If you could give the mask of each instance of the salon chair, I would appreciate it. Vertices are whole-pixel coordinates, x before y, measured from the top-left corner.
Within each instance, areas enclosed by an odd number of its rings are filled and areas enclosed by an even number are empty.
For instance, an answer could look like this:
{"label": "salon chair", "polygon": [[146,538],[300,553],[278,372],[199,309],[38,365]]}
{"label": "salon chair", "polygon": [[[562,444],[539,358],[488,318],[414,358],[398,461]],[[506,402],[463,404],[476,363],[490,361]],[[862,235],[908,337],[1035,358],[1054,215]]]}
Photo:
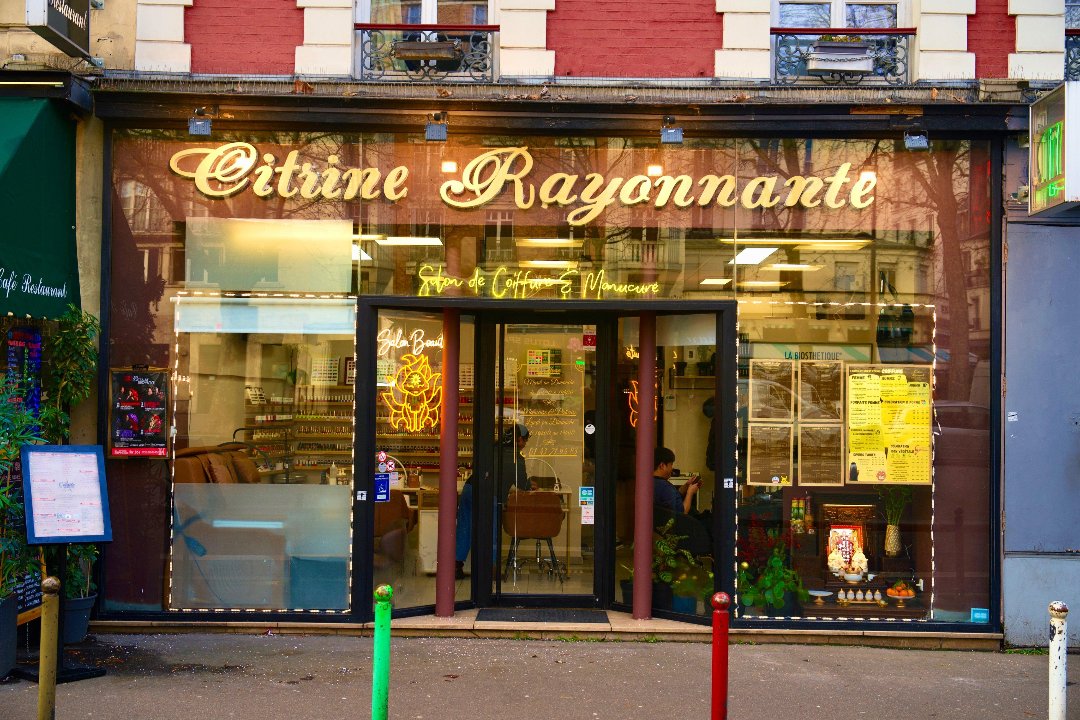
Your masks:
{"label": "salon chair", "polygon": [[[504,507],[502,515],[502,528],[512,538],[503,574],[505,580],[513,570],[515,576],[524,565],[519,556],[519,546],[522,539],[536,539],[536,562],[538,567],[562,581],[566,581],[566,566],[557,559],[552,541],[562,530],[564,511],[559,494],[542,492],[511,492]],[[547,543],[548,558],[541,556],[541,540]]]}

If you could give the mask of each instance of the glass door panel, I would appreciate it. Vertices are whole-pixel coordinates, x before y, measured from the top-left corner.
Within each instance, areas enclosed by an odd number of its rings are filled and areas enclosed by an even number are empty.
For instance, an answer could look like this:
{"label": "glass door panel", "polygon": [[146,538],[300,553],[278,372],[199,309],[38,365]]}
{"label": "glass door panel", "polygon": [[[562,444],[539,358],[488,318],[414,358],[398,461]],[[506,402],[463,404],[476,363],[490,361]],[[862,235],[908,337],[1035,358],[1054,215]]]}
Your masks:
{"label": "glass door panel", "polygon": [[526,595],[594,595],[595,436],[596,331],[591,325],[525,323],[496,326],[498,351],[495,384],[495,433],[492,466],[494,470],[496,564],[493,579],[496,597]]}
{"label": "glass door panel", "polygon": [[[385,583],[393,586],[395,608],[432,605],[435,601],[435,578],[439,521],[440,433],[446,418],[442,417],[443,381],[443,314],[394,309],[378,311],[376,343],[375,456],[372,472],[385,477],[389,493],[381,497],[376,491],[373,548],[373,588]],[[474,324],[470,318],[461,318],[460,327],[458,440],[456,472],[459,500],[458,525],[463,524],[462,509],[470,510],[459,498],[466,494],[465,483],[471,473],[472,454],[473,362]],[[469,598],[470,583],[460,580],[456,597]]]}
{"label": "glass door panel", "polygon": [[[613,415],[617,424],[616,537],[616,599],[630,605],[632,599],[629,568],[633,566],[634,503],[636,440],[637,427],[644,413],[651,411],[656,423],[657,450],[653,457],[667,460],[654,478],[654,525],[657,532],[669,536],[680,552],[671,565],[662,569],[664,580],[653,584],[653,610],[699,615],[711,612],[707,601],[714,590],[713,565],[715,527],[712,514],[716,484],[717,451],[714,445],[717,417],[717,372],[719,357],[717,342],[717,316],[712,313],[692,315],[670,315],[657,317],[656,344],[655,407],[639,407],[639,328],[637,318],[622,318],[618,330],[619,357],[615,377],[617,407]],[[665,447],[669,454],[659,455]]]}

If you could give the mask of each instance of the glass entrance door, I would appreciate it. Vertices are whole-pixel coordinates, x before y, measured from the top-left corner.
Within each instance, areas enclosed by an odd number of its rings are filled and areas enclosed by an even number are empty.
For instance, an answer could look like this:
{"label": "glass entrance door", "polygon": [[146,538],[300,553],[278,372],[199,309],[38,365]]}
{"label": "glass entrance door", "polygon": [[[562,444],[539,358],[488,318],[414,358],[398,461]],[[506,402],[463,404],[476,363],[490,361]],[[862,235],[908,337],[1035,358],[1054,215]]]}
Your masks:
{"label": "glass entrance door", "polygon": [[527,596],[588,596],[591,605],[596,594],[594,562],[597,485],[596,468],[598,354],[596,325],[541,322],[495,324],[495,379],[491,402],[495,414],[491,453],[494,545],[492,578],[495,602],[520,602]]}

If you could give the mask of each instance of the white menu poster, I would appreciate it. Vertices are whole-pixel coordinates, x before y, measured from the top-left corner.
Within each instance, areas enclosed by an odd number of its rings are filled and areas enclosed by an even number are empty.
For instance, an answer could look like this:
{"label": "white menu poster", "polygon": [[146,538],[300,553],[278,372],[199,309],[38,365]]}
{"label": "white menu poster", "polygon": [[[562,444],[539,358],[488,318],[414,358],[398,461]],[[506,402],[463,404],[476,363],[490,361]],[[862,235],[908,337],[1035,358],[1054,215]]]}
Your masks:
{"label": "white menu poster", "polygon": [[28,446],[23,448],[24,483],[28,542],[35,544],[110,541],[111,535],[103,468],[103,455],[101,446]]}

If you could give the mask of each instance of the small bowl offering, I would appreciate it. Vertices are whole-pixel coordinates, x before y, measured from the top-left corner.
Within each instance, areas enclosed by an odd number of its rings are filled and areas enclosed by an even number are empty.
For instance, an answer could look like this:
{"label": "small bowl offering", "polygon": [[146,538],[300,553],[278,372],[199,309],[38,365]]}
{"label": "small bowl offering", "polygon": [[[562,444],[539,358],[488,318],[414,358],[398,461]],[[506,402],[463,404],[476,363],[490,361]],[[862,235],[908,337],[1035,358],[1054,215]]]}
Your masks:
{"label": "small bowl offering", "polygon": [[815,599],[814,602],[817,605],[823,605],[826,600],[823,599],[832,595],[832,591],[818,590],[807,590],[808,594]]}
{"label": "small bowl offering", "polygon": [[850,584],[857,584],[862,582],[863,576],[861,573],[843,573],[843,579]]}

